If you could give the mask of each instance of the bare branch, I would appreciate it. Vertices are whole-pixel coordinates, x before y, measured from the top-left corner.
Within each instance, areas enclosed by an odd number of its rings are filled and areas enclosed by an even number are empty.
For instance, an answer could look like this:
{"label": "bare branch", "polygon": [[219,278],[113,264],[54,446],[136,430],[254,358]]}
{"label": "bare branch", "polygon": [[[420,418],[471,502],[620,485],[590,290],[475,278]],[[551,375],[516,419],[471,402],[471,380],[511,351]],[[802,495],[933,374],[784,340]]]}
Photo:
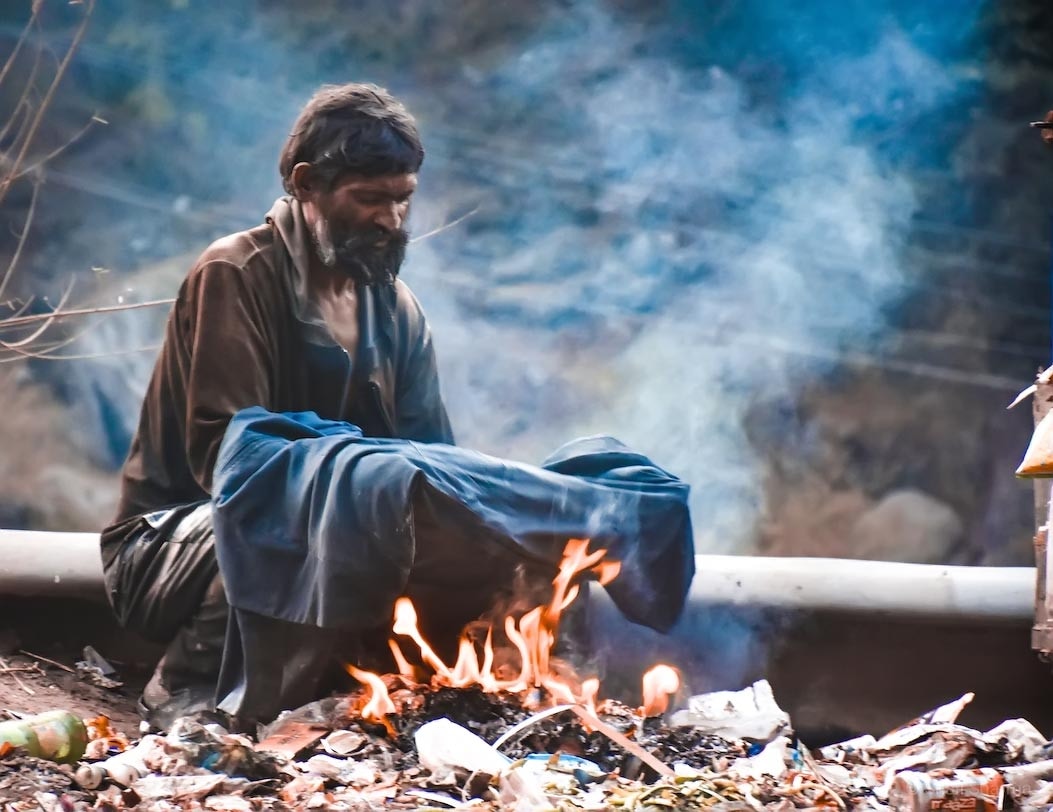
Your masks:
{"label": "bare branch", "polygon": [[[5,318],[16,318],[27,312],[27,311],[35,299],[35,296],[30,296],[27,300],[20,305],[10,316]],[[8,302],[4,302],[1,306],[13,307],[15,300],[9,300]],[[4,323],[4,318],[0,318],[0,324]]]}
{"label": "bare branch", "polygon": [[[0,340],[0,346],[4,349],[11,350],[28,345],[43,334],[54,322],[54,313],[51,313],[52,318],[46,320],[33,332],[27,337],[15,342],[9,342]],[[72,279],[63,294],[54,312],[60,312],[65,306],[72,292],[74,284]]]}
{"label": "bare branch", "polygon": [[[36,79],[43,57],[44,49],[37,49],[32,67],[24,83],[24,87],[12,114],[0,132],[0,141],[5,140],[14,123],[18,120],[19,129],[9,148],[3,153],[2,161],[5,166],[8,160],[8,154],[18,145],[23,134],[33,116],[33,105],[30,97],[34,95],[36,84]],[[24,115],[20,117],[16,115],[20,110],[24,111]]]}
{"label": "bare branch", "polygon": [[16,249],[0,281],[0,297],[1,299],[20,259],[30,228],[35,212],[40,185],[40,181],[38,177],[33,183],[33,189],[30,203]]}
{"label": "bare branch", "polygon": [[457,218],[422,235],[417,236],[411,239],[410,242],[418,242],[436,235],[444,231],[454,227],[476,214],[480,209],[479,205]]}
{"label": "bare branch", "polygon": [[47,163],[62,153],[82,137],[97,123],[106,123],[96,115],[93,115],[83,127],[69,139],[64,143],[49,153],[18,173],[11,176],[10,180],[15,181],[41,168]]}
{"label": "bare branch", "polygon": [[0,325],[3,329],[16,328],[50,319],[59,320],[71,317],[117,312],[152,307],[172,305],[176,300],[173,298],[142,302],[90,308],[80,308],[45,314],[38,314],[8,319],[0,321]]}
{"label": "bare branch", "polygon": [[[27,113],[22,119],[19,124],[19,128],[14,137],[8,150],[3,153],[0,157],[0,165],[8,166],[9,162],[8,155],[15,150],[21,149],[22,145],[27,144],[26,139],[33,122],[34,116],[31,104],[27,101],[26,109]],[[3,183],[6,184],[10,176],[5,171]]]}
{"label": "bare branch", "polygon": [[[78,46],[83,38],[93,9],[95,0],[87,0],[84,15],[45,95],[39,106],[28,134],[11,167],[10,175],[17,175],[20,170],[37,131]],[[13,179],[9,176],[0,183],[0,203],[4,199],[11,185]]]}
{"label": "bare branch", "polygon": [[63,355],[52,355],[44,353],[8,358],[0,358],[0,364],[15,362],[25,360],[25,356],[40,360],[80,360],[97,359],[127,355],[143,352],[154,352],[159,351],[161,344],[94,353]]}
{"label": "bare branch", "polygon": [[39,344],[32,349],[26,349],[10,344],[0,343],[0,353],[6,351],[10,353],[12,357],[0,358],[0,362],[13,361],[28,359],[45,359],[53,357],[54,352],[72,344],[81,337],[86,330],[58,341],[45,344]]}
{"label": "bare branch", "polygon": [[7,135],[10,130],[16,123],[26,119],[31,115],[31,109],[29,103],[24,101],[19,101],[5,123],[0,131],[0,142],[6,140]]}
{"label": "bare branch", "polygon": [[19,37],[13,50],[5,62],[3,67],[0,71],[0,86],[3,82],[15,63],[23,46],[28,39],[30,32],[37,22],[40,6],[38,3],[34,3],[31,12],[31,16]]}

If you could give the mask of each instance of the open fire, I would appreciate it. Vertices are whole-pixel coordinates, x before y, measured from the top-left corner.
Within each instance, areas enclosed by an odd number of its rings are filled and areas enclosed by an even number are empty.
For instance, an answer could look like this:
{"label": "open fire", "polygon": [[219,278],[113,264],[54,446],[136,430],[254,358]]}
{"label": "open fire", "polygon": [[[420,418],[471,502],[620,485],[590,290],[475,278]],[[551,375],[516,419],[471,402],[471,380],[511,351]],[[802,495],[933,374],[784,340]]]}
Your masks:
{"label": "open fire", "polygon": [[[488,693],[506,692],[521,695],[524,706],[538,708],[555,705],[579,705],[595,715],[600,684],[597,678],[586,679],[579,684],[556,673],[549,658],[557,639],[561,615],[580,594],[579,580],[591,574],[604,586],[617,577],[621,568],[620,562],[606,559],[606,549],[588,550],[589,540],[572,539],[567,542],[548,603],[534,608],[517,619],[511,614],[504,619],[502,632],[519,654],[519,670],[495,667],[494,630],[491,625],[480,648],[466,633],[461,635],[456,663],[449,667],[435,652],[420,632],[415,608],[408,598],[401,598],[396,602],[392,632],[398,637],[408,638],[417,648],[422,662],[432,670],[431,682],[434,687],[464,688],[476,685]],[[644,717],[662,715],[668,706],[668,697],[679,689],[679,676],[669,665],[658,664],[643,676],[643,704],[638,712]],[[347,671],[367,688],[360,713],[363,718],[387,724],[387,716],[397,712],[380,675],[347,664]],[[395,636],[388,644],[401,676],[416,681],[417,673]]]}

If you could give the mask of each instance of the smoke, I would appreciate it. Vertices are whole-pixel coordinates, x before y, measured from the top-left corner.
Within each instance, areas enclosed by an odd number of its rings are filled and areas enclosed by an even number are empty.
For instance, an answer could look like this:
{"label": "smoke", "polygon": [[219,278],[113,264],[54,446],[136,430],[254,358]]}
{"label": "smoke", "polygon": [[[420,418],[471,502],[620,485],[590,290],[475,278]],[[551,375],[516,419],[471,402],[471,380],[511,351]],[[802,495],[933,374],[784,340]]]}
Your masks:
{"label": "smoke", "polygon": [[[411,245],[404,275],[431,316],[446,396],[460,444],[533,462],[575,435],[610,433],[691,483],[694,523],[701,552],[750,552],[765,514],[763,450],[752,446],[743,420],[756,401],[792,401],[801,387],[837,369],[844,355],[869,349],[889,329],[889,316],[918,281],[902,255],[919,205],[913,177],[943,145],[928,129],[973,90],[956,61],[972,27],[977,2],[944,9],[916,4],[818,3],[804,11],[762,1],[655,7],[582,0],[515,13],[499,36],[480,22],[482,11],[466,0],[436,18],[408,7],[384,30],[393,55],[346,48],[335,30],[313,42],[309,57],[275,10],[246,27],[236,2],[183,32],[169,11],[171,59],[153,66],[169,72],[172,114],[161,124],[195,149],[199,174],[150,157],[167,147],[141,140],[133,167],[107,166],[118,180],[168,195],[173,209],[108,223],[113,232],[134,231],[143,255],[117,257],[117,265],[199,248],[224,231],[256,223],[280,189],[274,168],[279,145],[300,104],[322,81],[371,80],[390,86],[418,114],[428,150],[412,227],[419,235],[478,205],[480,211],[463,225]],[[140,405],[127,390],[143,391],[152,355],[115,361],[123,379],[119,397],[105,396],[110,427],[133,425]],[[143,297],[175,292],[177,277],[133,280]],[[370,6],[356,15],[356,32],[387,14]],[[105,351],[112,336],[100,331],[87,351]],[[456,34],[470,23],[474,35],[459,44]],[[209,135],[194,143],[194,127]]]}
{"label": "smoke", "polygon": [[[887,137],[912,138],[902,128],[959,102],[963,91],[947,66],[892,24],[859,53],[838,53],[817,61],[781,95],[715,66],[687,67],[667,55],[638,56],[654,30],[616,20],[598,4],[575,5],[575,16],[541,32],[497,72],[495,82],[508,97],[532,100],[543,124],[516,145],[518,154],[493,156],[490,163],[511,172],[526,203],[504,217],[515,225],[515,239],[486,254],[492,265],[459,290],[441,248],[417,247],[408,275],[433,313],[445,380],[462,442],[532,451],[570,435],[608,431],[693,484],[692,508],[700,552],[750,552],[764,511],[763,450],[751,446],[743,420],[756,399],[791,399],[800,388],[836,368],[843,354],[868,349],[889,327],[887,316],[912,288],[911,270],[901,258],[918,205],[910,174],[927,144],[896,143]],[[480,254],[490,229],[465,243]],[[572,206],[587,206],[591,216],[573,218]],[[759,46],[778,32],[758,28]]]}
{"label": "smoke", "polygon": [[[121,101],[97,106],[112,125],[55,162],[47,191],[73,214],[50,224],[35,265],[60,271],[98,264],[113,269],[126,296],[143,300],[174,295],[193,255],[222,234],[256,224],[281,190],[276,169],[279,148],[302,103],[322,82],[374,81],[392,88],[419,117],[428,152],[411,227],[421,235],[474,208],[479,211],[461,225],[410,245],[403,277],[421,299],[432,323],[448,405],[460,444],[514,459],[537,461],[574,436],[609,433],[689,482],[698,551],[749,554],[765,519],[766,454],[745,422],[758,403],[795,403],[801,390],[861,353],[873,355],[925,273],[904,256],[921,204],[918,173],[947,164],[955,141],[944,123],[966,108],[978,82],[964,57],[980,3],[836,0],[791,5],[773,0],[643,3],[596,0],[502,4],[465,0],[441,4],[360,3],[346,20],[325,3],[272,4],[233,0],[190,12],[178,4],[104,3],[78,59],[81,89],[109,90]],[[763,612],[709,606],[686,617],[668,638],[625,627],[607,602],[598,608],[592,630],[611,655],[641,666],[664,658],[684,668],[696,690],[737,686],[763,675],[765,657],[784,626]],[[111,469],[119,464],[134,428],[154,355],[146,352],[47,368],[77,412],[78,443]],[[76,349],[88,355],[152,346],[162,336],[159,314],[137,311],[89,331]],[[770,409],[766,437],[801,430]],[[639,683],[612,675],[606,690],[631,695]],[[803,433],[784,445],[806,454],[816,438]],[[154,263],[178,255],[164,270]]]}

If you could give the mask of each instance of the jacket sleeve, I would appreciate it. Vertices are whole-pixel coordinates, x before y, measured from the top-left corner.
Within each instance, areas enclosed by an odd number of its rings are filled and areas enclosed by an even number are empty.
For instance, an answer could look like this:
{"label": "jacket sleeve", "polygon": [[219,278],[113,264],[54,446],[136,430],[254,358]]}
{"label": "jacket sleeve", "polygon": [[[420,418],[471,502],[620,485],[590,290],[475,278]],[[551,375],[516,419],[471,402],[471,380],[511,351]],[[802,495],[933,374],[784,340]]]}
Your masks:
{"label": "jacket sleeve", "polygon": [[424,314],[415,298],[409,293],[410,309],[407,315],[410,322],[408,331],[409,341],[399,373],[396,388],[396,403],[397,437],[423,442],[454,443],[454,437],[440,390],[438,369],[431,331]]}
{"label": "jacket sleeve", "polygon": [[186,455],[191,472],[202,489],[211,494],[213,470],[227,425],[235,413],[250,406],[271,407],[275,359],[266,316],[257,295],[246,283],[243,269],[223,261],[210,261],[196,268],[188,278],[183,296],[177,304],[183,306],[180,316],[184,321],[184,351],[188,359],[186,386]]}

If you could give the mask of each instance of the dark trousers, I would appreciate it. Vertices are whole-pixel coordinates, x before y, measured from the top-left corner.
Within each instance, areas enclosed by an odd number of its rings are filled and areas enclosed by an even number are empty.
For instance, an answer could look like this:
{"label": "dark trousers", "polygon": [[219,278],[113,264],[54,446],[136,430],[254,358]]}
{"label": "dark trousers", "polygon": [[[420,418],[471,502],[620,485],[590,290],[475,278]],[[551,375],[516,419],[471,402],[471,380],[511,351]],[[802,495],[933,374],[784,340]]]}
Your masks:
{"label": "dark trousers", "polygon": [[[326,666],[331,661],[365,660],[370,668],[384,669],[391,627],[347,633],[292,624],[239,610],[231,614],[218,565],[210,502],[202,502],[136,517],[105,531],[102,542],[105,579],[110,602],[121,625],[148,639],[168,646],[142,699],[148,719],[163,728],[189,707],[200,708],[203,696],[246,725],[316,698],[327,681]],[[497,592],[512,589],[517,560],[494,553],[471,556],[472,547],[450,542],[438,543],[443,529],[432,525],[427,510],[417,516],[418,543],[406,591],[419,609],[421,628],[442,656],[453,658],[461,627],[490,608]],[[529,605],[545,601],[552,572],[528,570],[520,589],[529,583],[536,598]],[[575,611],[565,617],[564,642],[575,628],[583,629],[584,613]],[[228,648],[227,634],[232,634],[237,645]],[[511,608],[511,594],[503,602]],[[584,610],[584,599],[575,609]]]}
{"label": "dark trousers", "polygon": [[189,684],[213,683],[219,672],[228,617],[228,605],[216,558],[210,502],[201,502],[137,517],[109,529],[103,534],[102,549],[106,585],[111,605],[121,625],[152,641],[168,644],[158,672],[168,691],[177,690]]}

